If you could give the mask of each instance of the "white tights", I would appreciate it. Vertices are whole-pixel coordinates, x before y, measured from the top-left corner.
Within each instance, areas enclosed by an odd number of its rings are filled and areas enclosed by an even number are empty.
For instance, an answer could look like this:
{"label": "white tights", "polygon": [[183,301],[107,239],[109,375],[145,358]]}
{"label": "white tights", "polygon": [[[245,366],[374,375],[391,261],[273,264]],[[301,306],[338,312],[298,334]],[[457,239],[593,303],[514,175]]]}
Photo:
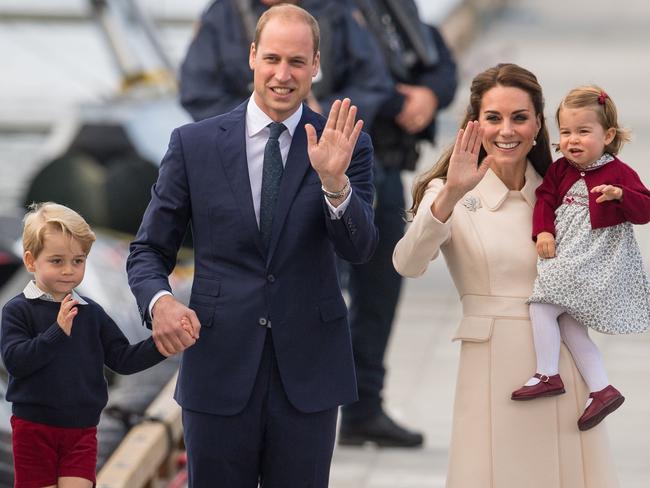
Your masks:
{"label": "white tights", "polygon": [[[530,315],[532,324],[537,363],[537,372],[549,376],[558,374],[558,367],[561,341],[563,341],[572,355],[576,365],[591,392],[599,391],[606,387],[609,383],[600,352],[595,344],[588,335],[588,328],[569,315],[564,308],[553,304],[531,303],[530,308]],[[536,384],[539,380],[532,378],[526,385]]]}

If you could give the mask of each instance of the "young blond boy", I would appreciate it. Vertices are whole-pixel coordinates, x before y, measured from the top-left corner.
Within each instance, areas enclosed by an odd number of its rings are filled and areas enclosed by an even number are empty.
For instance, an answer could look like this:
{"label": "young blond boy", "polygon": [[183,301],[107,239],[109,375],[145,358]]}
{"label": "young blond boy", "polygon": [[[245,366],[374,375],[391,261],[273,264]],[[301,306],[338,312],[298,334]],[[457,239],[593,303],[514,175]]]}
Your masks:
{"label": "young blond boy", "polygon": [[96,427],[101,412],[107,401],[107,387],[103,372],[104,365],[121,374],[131,374],[152,366],[164,359],[150,338],[132,345],[113,321],[96,302],[78,295],[74,289],[83,280],[87,256],[96,236],[78,212],[61,205],[49,202],[32,206],[24,219],[23,242],[25,268],[35,276],[20,294],[9,301],[2,310],[0,349],[9,377],[6,399],[12,402],[12,437],[16,488],[58,487],[63,488],[89,488],[94,485],[97,453]]}

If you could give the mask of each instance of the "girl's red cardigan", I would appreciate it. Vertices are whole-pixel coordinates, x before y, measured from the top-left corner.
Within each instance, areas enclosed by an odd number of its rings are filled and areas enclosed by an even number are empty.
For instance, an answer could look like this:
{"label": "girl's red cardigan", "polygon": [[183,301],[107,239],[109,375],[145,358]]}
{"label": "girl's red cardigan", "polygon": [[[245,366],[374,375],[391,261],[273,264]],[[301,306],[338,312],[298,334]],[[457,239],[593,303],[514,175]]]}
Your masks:
{"label": "girl's red cardigan", "polygon": [[603,184],[608,184],[620,187],[623,191],[623,199],[595,203],[600,193],[589,193],[589,206],[591,225],[593,229],[613,226],[628,221],[634,224],[644,224],[650,222],[650,191],[644,185],[635,171],[617,158],[596,169],[585,171],[581,171],[569,163],[563,156],[550,166],[541,184],[536,191],[537,199],[533,215],[533,241],[540,232],[549,232],[555,235],[555,211],[561,204],[564,196],[571,187],[579,178],[584,177],[586,185],[590,192],[593,187]]}

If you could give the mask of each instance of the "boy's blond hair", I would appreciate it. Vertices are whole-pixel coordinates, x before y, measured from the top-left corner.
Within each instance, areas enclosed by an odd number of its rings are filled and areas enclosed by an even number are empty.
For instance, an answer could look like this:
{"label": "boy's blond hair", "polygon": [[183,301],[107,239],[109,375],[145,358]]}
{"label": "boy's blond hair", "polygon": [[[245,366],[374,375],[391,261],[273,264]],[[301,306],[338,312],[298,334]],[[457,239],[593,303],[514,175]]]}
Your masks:
{"label": "boy's blond hair", "polygon": [[46,231],[58,231],[79,242],[85,254],[88,254],[96,237],[87,222],[75,211],[65,206],[51,202],[34,203],[29,206],[29,211],[22,220],[24,225],[22,239],[24,252],[30,252],[36,259],[43,249]]}

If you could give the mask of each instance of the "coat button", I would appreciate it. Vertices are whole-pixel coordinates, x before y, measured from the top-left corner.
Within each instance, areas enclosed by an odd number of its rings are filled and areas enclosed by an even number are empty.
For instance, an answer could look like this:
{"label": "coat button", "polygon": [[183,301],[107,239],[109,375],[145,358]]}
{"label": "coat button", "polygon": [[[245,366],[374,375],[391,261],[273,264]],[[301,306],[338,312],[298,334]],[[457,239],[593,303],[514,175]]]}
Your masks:
{"label": "coat button", "polygon": [[260,317],[258,321],[259,325],[263,326],[267,326],[268,322],[268,320],[264,317]]}
{"label": "coat button", "polygon": [[271,283],[274,283],[276,280],[275,276],[273,274],[269,274],[267,277],[267,281]]}
{"label": "coat button", "polygon": [[585,172],[580,172],[580,174],[583,178],[585,176]]}

